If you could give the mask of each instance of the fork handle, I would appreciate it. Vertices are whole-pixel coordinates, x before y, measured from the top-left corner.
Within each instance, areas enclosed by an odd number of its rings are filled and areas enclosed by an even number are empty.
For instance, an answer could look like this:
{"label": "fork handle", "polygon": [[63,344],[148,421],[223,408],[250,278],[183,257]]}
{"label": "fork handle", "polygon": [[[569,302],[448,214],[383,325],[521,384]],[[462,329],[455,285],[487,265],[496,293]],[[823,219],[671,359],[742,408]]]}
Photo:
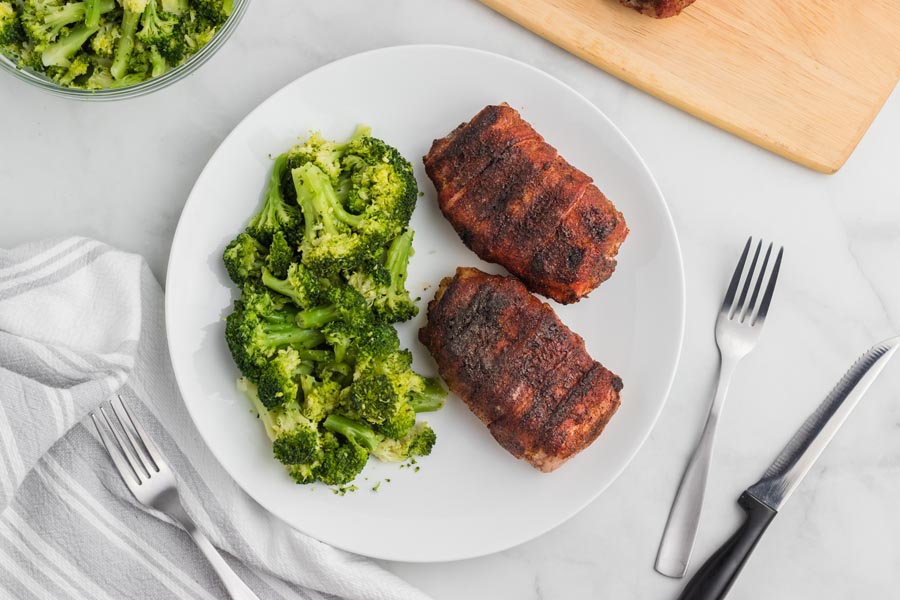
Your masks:
{"label": "fork handle", "polygon": [[698,529],[712,457],[716,431],[720,412],[729,387],[732,376],[738,360],[723,355],[714,399],[710,407],[706,422],[699,441],[687,465],[671,508],[658,552],[655,569],[662,574],[674,578],[683,578],[689,563]]}
{"label": "fork handle", "polygon": [[216,572],[227,591],[233,600],[259,600],[258,596],[241,580],[210,541],[193,523],[185,524],[188,532],[197,546],[207,559]]}

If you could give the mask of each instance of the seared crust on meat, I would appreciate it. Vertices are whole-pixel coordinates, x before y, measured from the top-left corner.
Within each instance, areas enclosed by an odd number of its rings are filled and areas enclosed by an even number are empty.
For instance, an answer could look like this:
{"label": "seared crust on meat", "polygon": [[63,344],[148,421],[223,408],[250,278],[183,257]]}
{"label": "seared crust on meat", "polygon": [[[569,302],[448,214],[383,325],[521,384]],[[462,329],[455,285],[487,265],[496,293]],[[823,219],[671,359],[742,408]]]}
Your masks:
{"label": "seared crust on meat", "polygon": [[483,259],[501,264],[525,282],[530,289],[563,303],[574,303],[610,277],[616,266],[615,257],[628,232],[624,217],[592,183],[591,178],[572,166],[507,104],[487,107],[442,139],[436,140],[424,160],[427,172],[437,188],[439,206],[464,243]]}
{"label": "seared crust on meat", "polygon": [[635,9],[644,14],[657,18],[666,18],[678,15],[683,9],[693,3],[696,0],[619,0],[625,5]]}
{"label": "seared crust on meat", "polygon": [[498,443],[516,457],[525,459],[541,471],[552,471],[593,442],[599,435],[619,406],[622,380],[588,355],[583,339],[564,325],[549,306],[536,298],[516,278],[485,274],[477,269],[460,267],[454,277],[443,280],[429,305],[427,325],[419,331],[419,338],[435,358],[441,375],[449,386],[486,425]]}

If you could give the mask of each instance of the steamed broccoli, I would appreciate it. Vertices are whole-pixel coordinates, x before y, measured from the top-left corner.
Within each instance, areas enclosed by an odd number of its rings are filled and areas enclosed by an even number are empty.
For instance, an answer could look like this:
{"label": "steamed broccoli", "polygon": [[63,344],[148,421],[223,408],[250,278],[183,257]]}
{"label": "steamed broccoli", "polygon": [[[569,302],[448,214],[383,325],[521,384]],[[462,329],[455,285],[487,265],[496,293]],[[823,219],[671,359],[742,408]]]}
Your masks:
{"label": "steamed broccoli", "polygon": [[348,278],[348,282],[362,294],[378,316],[388,322],[402,322],[412,318],[418,314],[418,308],[414,303],[406,289],[407,272],[409,260],[413,253],[412,246],[413,234],[412,230],[407,230],[392,241],[386,251],[383,265],[375,265],[352,273]]}
{"label": "steamed broccoli", "polygon": [[223,255],[223,261],[230,278],[238,285],[242,285],[249,280],[259,278],[266,261],[266,247],[253,237],[245,232],[243,232],[227,245]]}
{"label": "steamed broccoli", "polygon": [[[417,413],[441,409],[446,392],[439,380],[425,378],[412,370],[412,353],[402,348],[393,323],[411,318],[418,310],[405,288],[413,234],[407,227],[418,194],[411,166],[391,147],[372,137],[368,127],[361,126],[347,142],[331,142],[316,134],[275,159],[262,206],[222,254],[227,271],[242,292],[226,322],[225,338],[273,442],[273,452],[297,483],[323,482],[330,485],[348,484],[364,467],[370,454],[382,460],[394,462],[430,453],[436,434],[426,423],[417,423]],[[162,9],[178,0],[147,0],[147,11]],[[208,7],[220,6],[221,0],[209,0]]]}
{"label": "steamed broccoli", "polygon": [[[341,439],[327,431],[322,437],[322,446],[323,456],[321,462],[313,472],[316,479],[328,485],[341,485],[351,482],[364,468],[368,460],[369,452],[355,441],[348,438]],[[300,483],[306,482],[298,479],[292,470],[293,477]]]}
{"label": "steamed broccoli", "polygon": [[406,227],[415,205],[418,190],[411,166],[396,150],[382,141],[369,136],[367,129],[358,129],[356,134],[346,143],[327,142],[315,133],[304,145],[296,147],[289,153],[293,189],[304,218],[304,233],[301,245],[302,261],[315,271],[330,275],[339,270],[351,271],[370,258]]}
{"label": "steamed broccoli", "polygon": [[0,52],[13,52],[18,44],[22,42],[25,36],[20,19],[14,8],[12,3],[8,1],[0,1]]}
{"label": "steamed broccoli", "polygon": [[288,269],[286,279],[280,279],[274,275],[266,268],[262,268],[262,284],[272,290],[289,298],[293,303],[302,308],[308,308],[318,305],[323,297],[324,289],[322,281],[313,273],[300,263],[292,263]]}
{"label": "steamed broccoli", "polygon": [[288,202],[282,192],[282,184],[281,180],[284,173],[288,171],[288,155],[286,153],[277,157],[274,161],[263,205],[251,219],[247,227],[247,231],[256,238],[264,242],[269,241],[276,232],[281,231],[290,239],[294,238],[293,232],[299,228],[302,218],[297,206]]}
{"label": "steamed broccoli", "polygon": [[234,312],[226,318],[226,341],[235,361],[242,373],[252,381],[258,381],[262,370],[280,348],[289,347],[299,350],[312,349],[324,342],[324,337],[318,329],[302,329],[294,321],[295,314],[288,310],[278,308],[266,313],[237,300]]}
{"label": "steamed broccoli", "polygon": [[21,68],[37,71],[62,86],[97,90],[133,85],[163,74],[184,61],[209,42],[233,10],[233,0],[0,0],[0,51]]}
{"label": "steamed broccoli", "polygon": [[373,456],[385,462],[399,462],[415,456],[425,456],[431,453],[436,439],[436,435],[431,427],[425,422],[418,423],[401,439],[386,438],[375,431],[365,423],[332,413],[323,423],[324,427],[335,434],[339,434],[369,451]]}

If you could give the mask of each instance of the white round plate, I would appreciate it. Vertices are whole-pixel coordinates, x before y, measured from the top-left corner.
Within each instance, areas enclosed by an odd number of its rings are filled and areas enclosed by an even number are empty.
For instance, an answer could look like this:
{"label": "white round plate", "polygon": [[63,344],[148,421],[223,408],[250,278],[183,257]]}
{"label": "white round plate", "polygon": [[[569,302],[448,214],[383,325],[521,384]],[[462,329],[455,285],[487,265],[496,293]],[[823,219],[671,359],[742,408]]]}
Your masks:
{"label": "white round plate", "polygon": [[[638,153],[601,111],[565,84],[525,64],[483,51],[441,46],[405,46],[373,51],[343,59],[303,76],[270,97],[244,119],[218,148],[196,183],[179,222],[168,265],[166,311],[169,346],[178,384],[199,432],[225,469],[260,504],[295,528],[335,547],[382,559],[422,562],[462,559],[499,551],[531,539],[568,519],[603,491],[624,469],[648,435],[666,400],[679,357],[684,325],[684,283],[680,251],[670,214],[658,187]],[[419,460],[420,471],[371,460],[356,482],[360,490],[340,497],[321,484],[314,490],[294,484],[271,454],[271,447],[246,398],[234,387],[238,374],[223,339],[224,323],[235,293],[220,261],[223,248],[243,227],[260,203],[273,157],[313,129],[331,139],[348,137],[359,122],[371,125],[374,135],[397,147],[414,165],[422,195],[411,222],[416,233],[408,283],[413,296],[421,296],[419,317],[399,327],[402,343],[414,352],[416,369],[428,376],[437,372],[433,361],[415,335],[425,321],[427,304],[440,280],[462,264],[502,273],[502,268],[482,262],[464,246],[437,208],[435,191],[420,161],[435,138],[442,137],[485,106],[506,101],[518,110],[571,163],[588,173],[624,214],[632,232],[621,248],[616,274],[587,298],[572,306],[554,306],[561,319],[584,338],[590,354],[625,380],[621,407],[597,442],[552,474],[542,473],[505,452],[459,398],[451,395],[442,411],[425,415],[439,437],[432,455]]]}

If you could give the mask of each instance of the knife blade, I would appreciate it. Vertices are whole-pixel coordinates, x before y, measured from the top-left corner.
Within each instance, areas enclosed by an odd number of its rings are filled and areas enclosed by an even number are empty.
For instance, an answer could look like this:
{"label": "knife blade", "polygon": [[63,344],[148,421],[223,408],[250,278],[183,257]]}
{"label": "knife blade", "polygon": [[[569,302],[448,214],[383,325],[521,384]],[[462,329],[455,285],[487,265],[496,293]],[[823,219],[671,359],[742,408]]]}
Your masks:
{"label": "knife blade", "polygon": [[747,518],[735,534],[718,549],[698,571],[686,586],[678,600],[718,600],[725,597],[765,530],[811,468],[822,452],[896,351],[900,342],[900,337],[894,337],[873,346],[856,361],[819,406],[806,420],[759,480],[744,491],[737,502],[747,512]]}

